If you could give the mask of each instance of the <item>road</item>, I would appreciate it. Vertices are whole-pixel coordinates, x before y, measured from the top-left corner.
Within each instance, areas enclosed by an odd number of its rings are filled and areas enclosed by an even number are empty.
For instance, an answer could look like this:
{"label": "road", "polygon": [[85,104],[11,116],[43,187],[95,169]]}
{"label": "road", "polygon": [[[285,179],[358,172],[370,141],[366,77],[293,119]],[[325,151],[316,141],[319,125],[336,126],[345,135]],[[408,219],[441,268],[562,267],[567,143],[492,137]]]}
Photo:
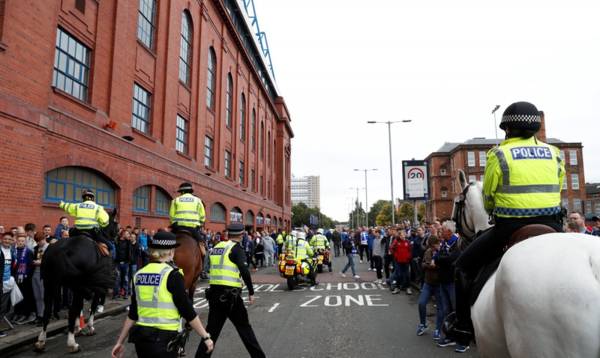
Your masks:
{"label": "road", "polygon": [[[405,294],[392,295],[388,289],[372,282],[375,274],[367,271],[367,264],[357,264],[359,273],[362,277],[359,281],[341,277],[338,272],[345,262],[345,257],[334,263],[334,273],[326,273],[319,276],[320,286],[309,288],[305,287],[291,292],[287,290],[284,280],[278,276],[273,268],[262,269],[255,275],[255,303],[248,308],[251,323],[267,357],[345,357],[420,357],[424,358],[453,357],[457,356],[452,347],[440,348],[434,344],[430,330],[426,335],[419,337],[415,334],[418,321],[417,295],[409,296]],[[96,327],[97,334],[92,337],[81,337],[77,339],[83,351],[71,357],[108,357],[120,330],[125,314],[97,320]],[[247,354],[233,326],[227,321],[212,357],[243,357]],[[63,357],[66,351],[66,336],[62,334],[49,339],[45,357]],[[197,292],[194,303],[202,321],[206,322],[208,310],[203,292],[205,284]],[[10,355],[16,357],[41,357],[28,346]],[[187,347],[190,357],[195,352],[199,339],[193,336]],[[134,345],[128,344],[126,357],[135,357]],[[472,349],[460,357],[477,357],[476,348]],[[432,316],[428,316],[429,324],[433,328]]]}

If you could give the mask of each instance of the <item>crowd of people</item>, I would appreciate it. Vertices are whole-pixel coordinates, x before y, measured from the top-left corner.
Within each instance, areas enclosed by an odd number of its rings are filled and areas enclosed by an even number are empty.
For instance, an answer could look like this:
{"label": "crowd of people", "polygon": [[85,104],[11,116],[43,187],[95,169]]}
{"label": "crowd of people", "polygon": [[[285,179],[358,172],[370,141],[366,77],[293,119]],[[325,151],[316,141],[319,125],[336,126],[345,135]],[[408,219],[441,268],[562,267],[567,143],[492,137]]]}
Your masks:
{"label": "crowd of people", "polygon": [[[332,257],[346,256],[347,263],[340,273],[344,278],[349,269],[355,279],[359,279],[354,262],[357,255],[360,263],[369,262],[368,270],[376,273],[376,281],[390,288],[392,295],[404,292],[408,295],[413,294],[411,283],[420,288],[418,336],[427,333],[426,310],[430,298],[435,297],[436,307],[436,324],[432,334],[438,345],[447,346],[456,344],[444,337],[441,332],[442,319],[455,308],[454,279],[454,262],[460,253],[454,222],[434,222],[415,227],[407,222],[391,227],[360,228],[355,230],[328,230],[324,234],[331,243]],[[69,219],[62,216],[55,228],[48,224],[43,226],[41,232],[34,223],[8,229],[0,226],[1,241],[0,260],[4,264],[0,274],[3,284],[3,289],[0,301],[0,319],[4,318],[17,325],[40,324],[44,311],[43,288],[40,269],[44,251],[52,243],[69,236]],[[156,231],[128,226],[121,229],[111,249],[115,270],[115,283],[112,299],[128,299],[132,294],[131,280],[136,271],[148,263],[148,244]],[[246,254],[248,268],[255,272],[258,268],[275,266],[281,245],[286,233],[274,230],[270,232],[264,231],[245,232],[240,243]],[[600,236],[600,220],[594,216],[592,226],[586,226],[584,216],[576,211],[568,215],[564,231]],[[52,319],[59,319],[61,311],[70,305],[71,291],[63,287],[57,294],[52,312]],[[210,249],[225,239],[224,233],[207,230],[204,234],[208,249],[204,275],[209,272]],[[22,298],[11,310],[11,292],[14,285],[19,288]],[[309,230],[307,234],[308,241],[314,233]],[[0,338],[7,333],[0,332]]]}
{"label": "crowd of people", "polygon": [[[392,227],[379,227],[335,230],[327,234],[331,238],[335,256],[342,256],[341,247],[348,260],[340,274],[346,278],[346,272],[350,269],[354,278],[360,278],[356,272],[354,259],[357,255],[360,263],[369,262],[367,270],[376,272],[376,282],[388,287],[393,295],[404,292],[408,295],[413,295],[411,286],[419,287],[417,336],[423,336],[429,329],[426,318],[428,303],[434,298],[435,306],[435,326],[432,332],[432,338],[439,347],[456,346],[456,352],[464,352],[469,347],[462,347],[442,333],[443,319],[456,308],[455,280],[454,263],[461,253],[459,245],[459,236],[456,232],[455,223],[451,221],[439,222],[438,220],[413,227],[409,222],[404,222]],[[600,218],[592,217],[592,225],[586,225],[584,216],[578,212],[573,212],[568,215],[563,231],[596,236],[600,236]]]}

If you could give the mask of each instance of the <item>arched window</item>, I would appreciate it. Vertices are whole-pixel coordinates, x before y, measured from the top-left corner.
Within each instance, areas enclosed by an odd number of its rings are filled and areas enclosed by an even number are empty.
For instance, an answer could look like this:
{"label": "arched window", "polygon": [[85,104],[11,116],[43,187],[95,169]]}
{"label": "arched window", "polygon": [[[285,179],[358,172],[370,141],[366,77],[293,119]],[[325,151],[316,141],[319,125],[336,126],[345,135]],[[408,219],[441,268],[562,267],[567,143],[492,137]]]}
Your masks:
{"label": "arched window", "polygon": [[212,205],[210,211],[210,220],[213,222],[221,223],[225,223],[226,221],[226,210],[224,206],[220,203],[217,202]]}
{"label": "arched window", "polygon": [[142,186],[136,189],[133,193],[133,211],[135,212],[148,213],[150,210],[150,200],[151,186],[147,185],[146,186]]}
{"label": "arched window", "polygon": [[192,21],[190,16],[187,10],[182,13],[181,34],[180,55],[179,78],[186,86],[191,86],[191,75],[192,53],[193,35],[192,28]]}
{"label": "arched window", "polygon": [[155,214],[162,216],[168,216],[169,214],[170,203],[172,199],[167,193],[167,192],[156,186],[155,197]]}
{"label": "arched window", "polygon": [[89,189],[93,190],[96,196],[96,202],[104,207],[111,208],[115,208],[115,186],[110,183],[98,173],[92,170],[81,167],[70,166],[55,169],[50,171],[45,174],[44,196],[45,201],[52,202],[60,202],[61,200],[67,202],[81,202],[81,194],[83,189]]}
{"label": "arched window", "polygon": [[271,145],[270,147],[271,141],[271,131],[268,131],[267,151],[268,163],[269,167],[271,164]]}
{"label": "arched window", "polygon": [[260,138],[259,139],[260,151],[260,155],[263,160],[264,160],[264,123],[265,122],[261,121],[260,133],[259,134]]}
{"label": "arched window", "polygon": [[240,139],[243,143],[244,142],[246,138],[246,100],[245,95],[242,91],[240,103],[241,107],[240,110]]}
{"label": "arched window", "polygon": [[271,224],[271,216],[268,214],[267,213],[265,220],[265,224],[266,226],[270,226]]}
{"label": "arched window", "polygon": [[236,207],[235,207],[231,209],[230,214],[230,222],[233,223],[242,223],[243,221],[243,214],[240,208]]}
{"label": "arched window", "polygon": [[256,112],[255,108],[252,109],[251,120],[251,137],[250,142],[251,150],[254,151],[255,151],[256,138]]}
{"label": "arched window", "polygon": [[255,219],[254,213],[250,210],[249,209],[246,213],[245,218],[245,225],[250,226],[254,226],[254,217]]}
{"label": "arched window", "polygon": [[209,49],[208,63],[207,70],[207,91],[206,104],[209,109],[214,111],[215,105],[215,99],[216,77],[216,63],[217,65],[216,55],[213,47],[211,46]]}
{"label": "arched window", "polygon": [[[161,216],[166,216],[169,214],[169,210],[171,199],[170,195],[160,187],[152,185],[145,185],[137,188],[133,193],[133,212],[141,214],[153,214]],[[153,203],[152,207],[150,203]]]}
{"label": "arched window", "polygon": [[263,214],[259,212],[256,217],[256,225],[259,226],[263,226],[264,224],[264,218]]}
{"label": "arched window", "polygon": [[231,73],[228,73],[227,79],[226,96],[225,120],[226,126],[227,128],[231,128],[232,120],[233,98],[233,79]]}

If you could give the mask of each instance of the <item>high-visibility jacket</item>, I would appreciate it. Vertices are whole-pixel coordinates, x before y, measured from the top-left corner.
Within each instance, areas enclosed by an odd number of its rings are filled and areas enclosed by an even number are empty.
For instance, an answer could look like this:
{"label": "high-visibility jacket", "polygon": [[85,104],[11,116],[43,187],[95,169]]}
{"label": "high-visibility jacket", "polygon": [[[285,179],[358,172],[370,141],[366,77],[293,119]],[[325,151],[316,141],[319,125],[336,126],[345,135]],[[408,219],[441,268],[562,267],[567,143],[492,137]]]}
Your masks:
{"label": "high-visibility jacket", "polygon": [[61,201],[59,207],[70,215],[75,217],[75,221],[74,224],[77,229],[83,230],[87,230],[100,227],[106,227],[109,222],[109,216],[103,207],[90,200],[79,203],[66,203]]}
{"label": "high-visibility jacket", "polygon": [[194,228],[200,226],[202,226],[205,220],[205,209],[201,200],[195,196],[189,193],[186,193],[172,200],[169,213],[171,223],[177,222],[178,226],[190,227]]}
{"label": "high-visibility jacket", "polygon": [[306,258],[311,257],[315,254],[314,253],[310,245],[303,239],[298,239],[296,244],[295,253],[295,258],[298,260],[308,259]]}
{"label": "high-visibility jacket", "polygon": [[284,242],[284,237],[282,233],[281,233],[277,235],[276,241],[277,245],[282,245]]}
{"label": "high-visibility jacket", "polygon": [[229,255],[232,249],[237,243],[233,241],[222,241],[213,247],[210,256],[210,276],[209,285],[220,285],[241,288],[242,286],[242,281],[239,269],[235,263],[230,260]]}
{"label": "high-visibility jacket", "polygon": [[312,237],[310,241],[310,245],[315,249],[326,249],[330,247],[329,242],[327,238],[323,235],[321,234],[317,234]]}
{"label": "high-visibility jacket", "polygon": [[285,242],[285,246],[284,250],[287,252],[294,251],[296,246],[297,241],[296,237],[292,235],[288,235],[286,238]]}
{"label": "high-visibility jacket", "polygon": [[168,276],[174,268],[166,263],[149,263],[138,271],[134,276],[135,292],[136,296],[138,319],[136,325],[151,327],[164,330],[173,331],[177,331],[180,326],[180,314],[173,301],[172,295],[167,288],[167,280]]}
{"label": "high-visibility jacket", "polygon": [[484,178],[483,191],[485,208],[489,213],[499,217],[532,217],[558,214],[561,210],[561,189],[563,184],[565,172],[564,164],[560,156],[559,149],[531,137],[532,138],[510,138],[502,142],[499,147],[495,147],[488,152]]}

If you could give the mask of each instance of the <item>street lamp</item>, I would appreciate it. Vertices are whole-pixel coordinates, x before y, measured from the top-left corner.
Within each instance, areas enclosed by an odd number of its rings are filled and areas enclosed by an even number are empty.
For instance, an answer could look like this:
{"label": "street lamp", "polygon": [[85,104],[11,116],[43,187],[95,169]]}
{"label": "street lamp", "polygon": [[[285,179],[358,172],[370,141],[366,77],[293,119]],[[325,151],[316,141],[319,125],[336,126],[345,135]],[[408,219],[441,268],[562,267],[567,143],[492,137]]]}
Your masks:
{"label": "street lamp", "polygon": [[369,124],[382,123],[387,124],[388,128],[388,135],[389,153],[390,175],[391,198],[392,210],[392,225],[395,225],[395,205],[394,201],[393,182],[392,154],[391,130],[391,124],[398,123],[409,123],[413,121],[409,119],[398,121],[370,121],[366,122]]}
{"label": "street lamp", "polygon": [[353,208],[354,207],[352,210],[353,213],[355,209],[356,211],[357,212],[353,215],[356,219],[356,228],[358,228],[360,221],[360,217],[358,209],[359,193],[360,187],[351,187],[348,189],[352,190],[356,190],[356,200],[353,204]]}
{"label": "street lamp", "polygon": [[354,169],[354,171],[364,171],[365,179],[365,207],[366,223],[366,227],[368,227],[369,210],[368,205],[368,195],[367,176],[367,172],[370,171],[376,171],[379,169]]}
{"label": "street lamp", "polygon": [[500,105],[495,105],[495,106],[491,113],[493,114],[494,118],[494,122],[495,134],[496,140],[498,139],[498,135],[497,130],[498,129],[496,117],[496,112],[500,107]]}

